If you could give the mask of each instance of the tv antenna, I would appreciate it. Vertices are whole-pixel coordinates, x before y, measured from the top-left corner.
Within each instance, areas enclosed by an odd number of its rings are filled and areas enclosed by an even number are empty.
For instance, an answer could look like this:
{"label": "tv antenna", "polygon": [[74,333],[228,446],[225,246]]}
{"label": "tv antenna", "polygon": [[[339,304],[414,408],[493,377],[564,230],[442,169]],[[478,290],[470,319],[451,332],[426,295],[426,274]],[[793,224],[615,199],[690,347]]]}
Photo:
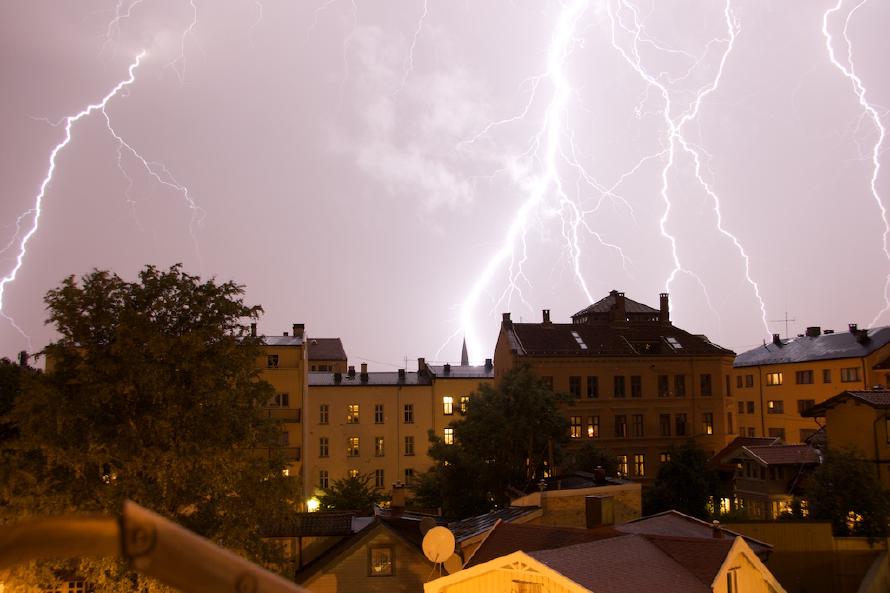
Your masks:
{"label": "tv antenna", "polygon": [[788,338],[790,337],[789,328],[789,322],[796,322],[796,319],[788,317],[788,312],[785,310],[784,319],[775,320],[771,320],[770,323],[784,323],[785,327],[785,337]]}

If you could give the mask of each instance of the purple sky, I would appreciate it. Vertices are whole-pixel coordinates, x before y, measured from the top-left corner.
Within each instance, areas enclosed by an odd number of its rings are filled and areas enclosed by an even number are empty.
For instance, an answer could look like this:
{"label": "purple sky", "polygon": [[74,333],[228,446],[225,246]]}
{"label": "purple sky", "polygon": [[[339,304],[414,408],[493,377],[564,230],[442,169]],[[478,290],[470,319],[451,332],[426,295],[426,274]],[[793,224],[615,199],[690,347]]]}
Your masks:
{"label": "purple sky", "polygon": [[129,84],[108,101],[106,112],[117,135],[148,162],[160,181],[109,130],[101,110],[75,121],[43,199],[42,213],[15,280],[3,284],[0,355],[39,349],[51,338],[41,297],[64,277],[101,267],[131,278],[142,265],[182,262],[188,272],[246,284],[248,301],[266,308],[259,330],[278,334],[301,321],[311,336],[341,336],[351,361],[382,370],[405,366],[404,360],[458,361],[464,333],[474,361],[491,356],[502,311],[511,310],[514,320],[539,321],[542,307],[558,322],[615,288],[657,308],[659,291],[670,291],[675,324],[740,352],[759,344],[769,331],[785,333],[785,311],[794,335],[810,324],[830,328],[890,324],[885,302],[888,262],[881,208],[890,189],[890,165],[879,170],[872,195],[873,152],[890,98],[887,58],[890,54],[890,3],[845,1],[828,19],[836,59],[862,81],[866,110],[852,81],[829,59],[822,17],[838,0],[733,1],[728,8],[714,1],[422,2],[135,0],[103,1],[32,0],[0,4],[0,66],[3,80],[0,227],[0,276],[11,275],[54,147],[65,139],[64,120],[101,99],[124,80],[139,51],[147,52]]}

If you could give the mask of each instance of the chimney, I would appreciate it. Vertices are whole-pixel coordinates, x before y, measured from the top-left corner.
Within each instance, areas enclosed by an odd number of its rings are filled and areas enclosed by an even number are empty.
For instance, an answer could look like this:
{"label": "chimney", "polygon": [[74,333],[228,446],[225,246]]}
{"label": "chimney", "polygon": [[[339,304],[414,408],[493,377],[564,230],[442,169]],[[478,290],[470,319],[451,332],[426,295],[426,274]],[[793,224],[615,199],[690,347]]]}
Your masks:
{"label": "chimney", "polygon": [[670,324],[670,316],[669,297],[669,293],[664,292],[659,294],[660,303],[659,314],[659,322],[663,324]]}
{"label": "chimney", "polygon": [[23,350],[19,352],[18,357],[18,363],[20,367],[28,367],[29,357],[28,352]]}
{"label": "chimney", "polygon": [[398,368],[398,376],[399,382],[405,382],[406,372],[404,368],[400,368],[399,370]]}
{"label": "chimney", "polygon": [[589,495],[585,497],[585,508],[586,528],[591,529],[614,524],[614,500],[612,496]]}
{"label": "chimney", "polygon": [[406,500],[406,487],[404,483],[400,482],[397,482],[392,485],[392,489],[390,507],[393,511],[397,509],[401,510],[405,508]]}
{"label": "chimney", "polygon": [[551,323],[550,316],[550,310],[548,309],[543,309],[542,311],[543,323],[545,324],[549,324]]}
{"label": "chimney", "polygon": [[447,362],[444,366],[444,373],[445,375],[449,375],[451,371],[451,365],[448,363]]}
{"label": "chimney", "polygon": [[283,336],[286,337],[288,337],[288,333],[286,330],[284,333],[283,331]]}
{"label": "chimney", "polygon": [[490,371],[493,367],[493,363],[491,358],[486,358],[485,361],[485,369]]}
{"label": "chimney", "polygon": [[849,332],[852,334],[856,334],[856,333],[858,329],[858,324],[854,323],[850,323],[849,325],[848,323]]}
{"label": "chimney", "polygon": [[782,347],[783,345],[782,340],[781,342],[780,334],[776,333],[772,334],[772,342],[777,346]]}
{"label": "chimney", "polygon": [[258,334],[256,332],[257,328],[257,324],[255,323],[251,323],[250,326],[250,334],[253,338],[254,337]]}
{"label": "chimney", "polygon": [[712,523],[712,532],[713,538],[718,539],[723,539],[724,535],[723,529],[722,529],[718,520],[714,520]]}
{"label": "chimney", "polygon": [[334,380],[335,384],[340,384],[342,380],[342,373],[338,372],[334,373]]}
{"label": "chimney", "polygon": [[305,324],[301,323],[294,323],[292,326],[292,336],[299,338],[303,338],[305,329]]}
{"label": "chimney", "polygon": [[808,337],[819,337],[821,334],[821,327],[817,326],[807,326],[805,335]]}
{"label": "chimney", "polygon": [[611,310],[611,318],[613,322],[624,323],[627,319],[626,310],[625,293],[613,290],[609,294],[616,300]]}
{"label": "chimney", "polygon": [[512,323],[510,315],[512,315],[508,312],[504,313],[502,313],[502,326],[505,327],[512,327]]}
{"label": "chimney", "polygon": [[593,475],[594,473],[594,480],[597,485],[604,485],[607,483],[606,476],[606,472],[603,467],[598,465],[594,470]]}
{"label": "chimney", "polygon": [[355,368],[353,365],[349,365],[348,368],[348,377],[352,379],[356,376]]}
{"label": "chimney", "polygon": [[425,358],[421,357],[420,356],[417,360],[418,373],[420,373],[427,370],[427,366],[425,360]]}
{"label": "chimney", "polygon": [[366,383],[368,382],[368,376],[367,363],[361,363],[361,369],[360,378],[361,382]]}

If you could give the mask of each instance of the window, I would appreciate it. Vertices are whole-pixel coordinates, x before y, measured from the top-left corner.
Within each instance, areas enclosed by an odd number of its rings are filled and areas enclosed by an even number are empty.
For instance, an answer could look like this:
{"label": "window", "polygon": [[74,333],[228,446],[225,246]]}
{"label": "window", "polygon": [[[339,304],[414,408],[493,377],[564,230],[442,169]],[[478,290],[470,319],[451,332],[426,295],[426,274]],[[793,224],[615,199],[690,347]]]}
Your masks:
{"label": "window", "polygon": [[359,470],[357,469],[349,469],[347,472],[348,477],[351,478],[355,478],[359,476]]}
{"label": "window", "polygon": [[443,415],[453,415],[453,401],[454,401],[452,396],[443,396],[442,403],[443,401]]}
{"label": "window", "polygon": [[885,431],[887,436],[886,441],[887,439],[887,443],[890,443],[890,417],[886,417],[888,418],[885,418]]}
{"label": "window", "polygon": [[769,400],[767,403],[767,414],[780,414],[784,413],[784,404],[783,400]]}
{"label": "window", "polygon": [[749,375],[745,375],[745,386],[746,388],[750,388],[754,386],[753,374],[747,374]]}
{"label": "window", "polygon": [[748,401],[746,402],[747,412],[749,414],[754,414],[755,410],[755,402],[753,401]]}
{"label": "window", "polygon": [[632,421],[633,437],[640,437],[644,436],[644,420],[642,414],[634,414],[632,417]]}
{"label": "window", "polygon": [[843,368],[840,370],[841,382],[855,382],[860,381],[860,367],[850,367],[848,368]]}
{"label": "window", "polygon": [[738,582],[738,569],[731,569],[726,572],[726,593],[739,593]]}
{"label": "window", "polygon": [[414,411],[413,404],[404,404],[404,424],[412,424],[414,421]]}
{"label": "window", "polygon": [[619,475],[623,475],[624,476],[628,475],[628,460],[627,455],[617,455],[616,458],[618,466],[618,471]]}
{"label": "window", "polygon": [[355,436],[356,437],[348,437],[347,442],[347,457],[355,457],[359,456],[359,437]]}
{"label": "window", "polygon": [[374,420],[375,424],[384,424],[384,404],[375,404],[374,413]]}
{"label": "window", "polygon": [[813,384],[814,380],[814,372],[811,370],[803,370],[801,371],[796,371],[795,376],[795,380],[796,384]]}
{"label": "window", "polygon": [[384,469],[375,469],[375,489],[381,489],[385,487],[384,473]]}
{"label": "window", "polygon": [[574,439],[581,438],[581,433],[582,429],[581,422],[581,416],[570,416],[570,437]]}
{"label": "window", "polygon": [[777,437],[785,441],[785,428],[768,428],[768,437]]}
{"label": "window", "polygon": [[448,428],[444,428],[444,436],[443,440],[446,445],[454,445],[454,429],[450,427],[446,427]]}
{"label": "window", "polygon": [[707,435],[714,435],[714,428],[713,413],[707,412],[702,414],[702,432]]}
{"label": "window", "polygon": [[322,489],[327,489],[329,486],[329,478],[327,470],[319,470],[319,487]]}
{"label": "window", "polygon": [[669,452],[661,452],[659,456],[659,460],[661,464],[667,463],[671,461],[671,456]]}
{"label": "window", "polygon": [[703,396],[712,396],[712,383],[711,374],[701,374],[700,377],[700,394]]}
{"label": "window", "polygon": [[635,476],[640,477],[645,477],[645,454],[638,453],[633,455],[634,465],[634,472]]}
{"label": "window", "polygon": [[751,437],[755,437],[756,435],[756,431],[755,427],[748,427],[747,432],[748,430],[748,434],[747,436]]}
{"label": "window", "polygon": [[675,432],[676,436],[686,436],[687,415],[685,413],[675,414]]}
{"label": "window", "polygon": [[783,384],[783,374],[780,372],[776,372],[772,373],[766,373],[766,382],[767,386],[777,386]]}
{"label": "window", "polygon": [[636,398],[642,398],[642,383],[641,376],[631,376],[631,397]]}
{"label": "window", "polygon": [[739,376],[736,376],[736,387],[740,389],[741,388],[743,387],[743,378],[741,375],[737,375]]}
{"label": "window", "polygon": [[415,443],[414,436],[404,436],[404,456],[411,456],[415,455]]}
{"label": "window", "polygon": [[373,577],[386,576],[391,576],[394,574],[393,567],[393,546],[374,546],[369,548],[369,554],[368,575]]}
{"label": "window", "polygon": [[815,399],[805,399],[803,400],[797,400],[797,405],[798,413],[801,414],[807,409],[815,405]]}
{"label": "window", "polygon": [[627,420],[626,415],[615,415],[615,436],[618,437],[623,438],[627,436]]}
{"label": "window", "polygon": [[728,413],[727,411],[727,433],[729,434],[733,434],[734,432],[733,420],[732,413],[730,410]]}
{"label": "window", "polygon": [[277,393],[270,399],[268,403],[268,407],[289,407],[289,393]]}
{"label": "window", "polygon": [[279,446],[284,447],[289,447],[289,434],[286,430],[279,433]]}
{"label": "window", "polygon": [[405,482],[409,482],[413,479],[415,474],[413,468],[407,468],[404,470],[404,474]]}
{"label": "window", "polygon": [[587,438],[599,438],[600,434],[600,420],[599,416],[588,416],[587,433]]}
{"label": "window", "polygon": [[544,384],[548,389],[552,391],[553,389],[553,377],[551,376],[543,376],[541,379]]}
{"label": "window", "polygon": [[728,396],[732,396],[731,385],[731,378],[729,375],[725,375],[725,395]]}
{"label": "window", "polygon": [[359,424],[359,404],[347,404],[347,415],[346,424]]}
{"label": "window", "polygon": [[328,404],[321,404],[319,410],[319,424],[328,424],[329,418],[329,408]]}
{"label": "window", "polygon": [[598,376],[587,376],[587,398],[592,399],[599,397],[598,380]]}
{"label": "window", "polygon": [[385,454],[384,441],[384,437],[378,436],[374,438],[375,446],[374,451],[375,449],[375,456],[380,457],[384,456]]}
{"label": "window", "polygon": [[581,390],[581,376],[569,376],[569,391],[571,395],[577,398],[580,398]]}
{"label": "window", "polygon": [[738,401],[737,405],[738,409],[738,414],[744,414],[745,412],[745,402],[743,401]]}
{"label": "window", "polygon": [[823,383],[831,383],[832,381],[832,373],[830,369],[823,369],[822,374],[822,379]]}
{"label": "window", "polygon": [[670,414],[659,414],[659,420],[660,432],[661,436],[671,436],[671,421]]}
{"label": "window", "polygon": [[685,375],[675,375],[674,380],[674,395],[677,397],[685,397],[686,393],[686,388]]}
{"label": "window", "polygon": [[267,356],[267,368],[274,369],[279,367],[279,354],[271,354]]}
{"label": "window", "polygon": [[329,456],[329,441],[328,437],[319,437],[319,457],[325,458]]}
{"label": "window", "polygon": [[670,395],[669,384],[669,380],[668,375],[658,375],[658,397],[667,397]]}
{"label": "window", "polygon": [[460,413],[463,415],[467,413],[468,408],[470,399],[469,396],[460,396]]}
{"label": "window", "polygon": [[620,375],[614,377],[614,398],[623,398],[626,396],[625,391],[625,377]]}

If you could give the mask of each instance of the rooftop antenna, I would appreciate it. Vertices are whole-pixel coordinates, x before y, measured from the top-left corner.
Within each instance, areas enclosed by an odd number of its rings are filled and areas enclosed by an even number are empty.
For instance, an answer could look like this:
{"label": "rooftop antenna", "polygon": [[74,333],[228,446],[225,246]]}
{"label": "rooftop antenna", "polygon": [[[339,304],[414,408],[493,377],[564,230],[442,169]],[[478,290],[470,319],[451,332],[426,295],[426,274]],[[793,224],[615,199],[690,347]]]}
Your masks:
{"label": "rooftop antenna", "polygon": [[790,337],[789,330],[789,322],[796,322],[796,319],[788,317],[788,312],[785,310],[784,319],[775,320],[771,320],[770,323],[780,323],[784,322],[785,328],[785,337],[788,338]]}

